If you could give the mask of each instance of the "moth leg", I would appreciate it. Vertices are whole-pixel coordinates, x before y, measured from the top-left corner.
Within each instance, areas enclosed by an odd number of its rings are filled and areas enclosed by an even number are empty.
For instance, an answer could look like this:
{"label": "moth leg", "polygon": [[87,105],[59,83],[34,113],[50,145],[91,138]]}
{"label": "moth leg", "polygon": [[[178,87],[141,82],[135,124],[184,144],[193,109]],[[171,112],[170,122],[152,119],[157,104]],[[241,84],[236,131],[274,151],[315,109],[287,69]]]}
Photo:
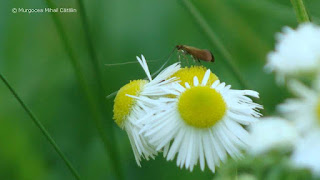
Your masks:
{"label": "moth leg", "polygon": [[186,58],[186,59],[188,66],[190,65],[189,62],[188,58]]}
{"label": "moth leg", "polygon": [[202,65],[200,60],[198,59],[196,59],[197,62],[201,65]]}
{"label": "moth leg", "polygon": [[187,62],[189,66],[188,58],[186,53],[183,53],[182,56],[185,61],[187,61]]}

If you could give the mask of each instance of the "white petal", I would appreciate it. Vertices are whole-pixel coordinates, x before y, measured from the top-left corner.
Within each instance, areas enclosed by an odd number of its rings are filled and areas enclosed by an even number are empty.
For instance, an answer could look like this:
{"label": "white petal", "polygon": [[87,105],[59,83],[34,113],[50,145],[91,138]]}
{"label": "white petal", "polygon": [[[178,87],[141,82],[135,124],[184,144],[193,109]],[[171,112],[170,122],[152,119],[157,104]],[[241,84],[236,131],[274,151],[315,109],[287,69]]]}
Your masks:
{"label": "white petal", "polygon": [[194,86],[198,86],[199,85],[199,81],[197,77],[198,76],[194,76],[193,83],[194,81]]}
{"label": "white petal", "polygon": [[202,81],[201,85],[204,86],[206,85],[209,79],[211,73],[212,72],[208,69],[205,74]]}

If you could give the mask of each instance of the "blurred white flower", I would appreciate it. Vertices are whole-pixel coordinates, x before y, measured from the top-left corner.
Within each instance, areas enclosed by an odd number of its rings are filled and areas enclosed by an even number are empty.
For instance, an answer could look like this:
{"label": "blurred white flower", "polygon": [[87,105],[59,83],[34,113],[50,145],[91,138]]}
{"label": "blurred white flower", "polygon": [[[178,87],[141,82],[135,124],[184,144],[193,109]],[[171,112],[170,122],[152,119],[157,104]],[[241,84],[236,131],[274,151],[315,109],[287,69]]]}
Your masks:
{"label": "blurred white flower", "polygon": [[[185,83],[185,87],[179,84],[175,84],[175,91],[171,91],[173,98],[162,98],[158,100],[166,103],[160,104],[156,104],[157,107],[155,111],[151,112],[138,122],[145,124],[141,131],[149,140],[150,143],[156,147],[156,151],[164,148],[164,156],[169,160],[173,160],[177,153],[177,165],[181,168],[184,166],[192,171],[194,166],[200,161],[200,167],[204,171],[206,161],[211,171],[215,173],[215,166],[219,166],[220,162],[226,161],[228,153],[233,158],[237,158],[242,157],[241,149],[247,145],[248,137],[248,133],[242,125],[248,125],[258,120],[261,115],[258,111],[262,106],[253,102],[248,96],[258,98],[259,96],[257,92],[249,90],[232,90],[230,85],[223,84],[218,80],[213,83],[208,83],[211,75],[210,70],[207,70],[200,83],[197,76],[193,76],[193,84]],[[190,73],[188,70],[183,72]],[[184,76],[184,74],[179,75]]]}
{"label": "blurred white flower", "polygon": [[266,67],[267,70],[275,72],[277,76],[277,81],[284,81],[285,77],[289,76],[293,76],[302,73],[309,73],[317,71],[319,72],[320,68],[320,27],[311,23],[300,24],[296,31],[288,27],[283,28],[283,32],[276,35],[277,43],[275,47],[275,51],[269,53],[267,58],[268,60]]}
{"label": "blurred white flower", "polygon": [[[148,160],[149,157],[154,158],[154,155],[157,153],[153,146],[148,143],[147,139],[141,134],[138,133],[143,125],[136,125],[137,121],[145,115],[149,111],[153,108],[153,104],[146,103],[146,99],[155,99],[162,96],[169,95],[162,89],[169,89],[170,84],[174,82],[175,78],[168,78],[180,69],[180,64],[176,63],[170,66],[161,72],[159,74],[156,78],[152,79],[151,75],[148,68],[146,61],[142,54],[142,58],[137,57],[137,59],[146,73],[148,80],[136,80],[132,81],[121,88],[118,92],[116,97],[114,101],[114,110],[113,108],[115,122],[117,123],[119,127],[124,128],[128,135],[134,154],[137,163],[140,167],[141,156]],[[132,96],[139,97],[137,98],[132,98]],[[156,101],[152,103],[158,103]]]}
{"label": "blurred white flower", "polygon": [[249,145],[247,151],[254,155],[265,153],[271,150],[278,149],[284,149],[282,148],[292,149],[298,138],[298,133],[295,127],[288,121],[284,119],[277,117],[269,117],[265,118],[261,118],[258,122],[252,124],[249,128],[250,136],[249,141]]}
{"label": "blurred white flower", "polygon": [[314,83],[313,89],[307,87],[301,83],[295,80],[291,80],[288,84],[289,89],[299,98],[289,99],[282,104],[277,107],[280,113],[289,120],[293,120],[297,128],[303,133],[307,133],[313,130],[320,131],[320,91],[316,87],[316,83]]}
{"label": "blurred white flower", "polygon": [[291,157],[291,159],[296,166],[298,167],[305,168],[309,168],[316,176],[320,176],[320,132],[319,131],[310,133],[305,137],[301,139],[300,140],[296,145],[296,147]]}

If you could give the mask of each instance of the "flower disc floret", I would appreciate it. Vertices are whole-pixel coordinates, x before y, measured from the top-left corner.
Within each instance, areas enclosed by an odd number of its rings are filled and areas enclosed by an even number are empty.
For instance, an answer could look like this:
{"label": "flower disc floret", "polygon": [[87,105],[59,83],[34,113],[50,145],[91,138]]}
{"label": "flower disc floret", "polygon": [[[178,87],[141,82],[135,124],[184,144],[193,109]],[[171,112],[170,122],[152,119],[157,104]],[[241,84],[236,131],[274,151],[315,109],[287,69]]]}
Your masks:
{"label": "flower disc floret", "polygon": [[149,81],[145,80],[134,80],[122,87],[118,92],[116,97],[114,101],[114,108],[113,110],[114,114],[113,118],[118,125],[118,126],[123,127],[123,123],[126,118],[130,113],[132,108],[135,103],[136,99],[133,98],[126,95],[139,96],[139,94],[142,90],[144,86]]}
{"label": "flower disc floret", "polygon": [[[207,70],[204,66],[190,66],[192,67],[188,67],[182,68],[171,76],[179,78],[180,82],[180,83],[183,87],[187,82],[189,85],[193,85],[193,80],[195,76],[196,76],[201,82]],[[218,80],[218,78],[214,73],[210,72],[210,75],[208,80],[208,84],[211,84],[217,80]]]}
{"label": "flower disc floret", "polygon": [[188,124],[195,127],[200,128],[207,128],[213,126],[224,117],[227,108],[225,102],[220,94],[216,90],[211,88],[207,86],[196,86],[198,87],[193,87],[189,89],[182,93],[179,99],[178,104],[178,109],[183,120]]}

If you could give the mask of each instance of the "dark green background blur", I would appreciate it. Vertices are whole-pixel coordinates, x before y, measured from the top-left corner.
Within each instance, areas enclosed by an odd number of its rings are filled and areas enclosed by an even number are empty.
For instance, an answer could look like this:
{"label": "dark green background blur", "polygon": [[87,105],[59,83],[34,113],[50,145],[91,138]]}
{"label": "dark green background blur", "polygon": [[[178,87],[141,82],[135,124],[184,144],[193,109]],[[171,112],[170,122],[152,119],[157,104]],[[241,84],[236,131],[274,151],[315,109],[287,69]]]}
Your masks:
{"label": "dark green background blur", "polygon": [[[84,179],[115,179],[114,174],[97,131],[84,94],[77,80],[68,55],[50,13],[12,13],[11,8],[47,8],[45,1],[0,0],[0,70],[52,135],[62,150],[71,161]],[[143,71],[138,64],[113,67],[108,67],[103,64],[131,61],[135,61],[135,55],[144,54],[147,59],[163,59],[149,64],[151,72],[157,70],[175,45],[184,44],[209,49],[215,54],[216,60],[215,64],[203,63],[218,75],[220,79],[237,88],[241,87],[223,61],[223,56],[198,26],[179,0],[163,1],[131,0],[109,0],[105,1],[85,0],[85,5],[89,22],[89,28],[95,52],[98,58],[104,84],[106,88],[105,95],[112,93],[131,80],[146,77]],[[276,85],[274,81],[274,76],[263,71],[267,53],[273,49],[275,41],[275,33],[280,31],[286,25],[297,27],[296,17],[289,0],[205,0],[192,1],[209,24],[211,28],[232,55],[236,66],[253,89],[259,91],[265,107],[269,114],[273,114],[275,105],[283,101],[288,95],[285,89]],[[4,84],[0,81],[0,179],[53,180],[73,178],[63,162],[17,102]],[[112,147],[119,153],[122,173],[128,179],[211,179],[214,175],[207,169],[202,173],[197,165],[193,173],[175,166],[175,162],[166,162],[160,154],[155,161],[142,161],[142,168],[137,167],[126,133],[113,124],[117,144]],[[76,57],[86,75],[87,81],[90,85],[95,86],[91,70],[90,59],[78,8],[76,1],[67,1],[58,0],[53,2],[59,7],[77,8],[79,13],[57,13],[62,22]],[[320,0],[305,0],[306,5],[314,21],[318,23]],[[103,119],[105,124],[112,121],[112,109],[113,99],[109,100],[104,99],[108,104],[108,117]],[[106,133],[111,129],[105,128]]]}

